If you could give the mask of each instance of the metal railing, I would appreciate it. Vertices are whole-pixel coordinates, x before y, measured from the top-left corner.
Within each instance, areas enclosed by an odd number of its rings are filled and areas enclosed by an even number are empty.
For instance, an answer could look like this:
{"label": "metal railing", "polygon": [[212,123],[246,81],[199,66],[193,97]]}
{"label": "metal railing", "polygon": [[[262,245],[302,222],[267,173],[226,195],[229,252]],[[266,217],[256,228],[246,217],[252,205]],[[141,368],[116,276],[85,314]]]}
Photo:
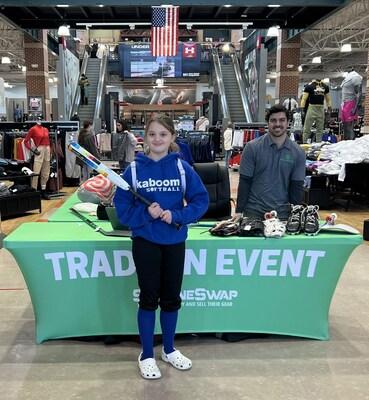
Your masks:
{"label": "metal railing", "polygon": [[238,86],[239,88],[240,93],[244,112],[246,118],[246,122],[249,123],[253,122],[249,104],[245,87],[237,55],[233,54],[231,55]]}
{"label": "metal railing", "polygon": [[231,118],[226,98],[225,89],[222,77],[221,67],[219,58],[218,53],[216,48],[212,48],[211,53],[214,66],[217,85],[219,91],[221,103],[221,106],[223,114],[224,119],[227,119],[227,122],[231,122]]}
{"label": "metal railing", "polygon": [[82,63],[79,77],[74,95],[73,103],[71,108],[71,112],[69,116],[69,119],[77,112],[79,107],[80,101],[80,89],[79,82],[80,78],[83,73],[86,73],[88,60],[89,58],[87,51],[84,49],[83,55],[82,58]]}
{"label": "metal railing", "polygon": [[99,79],[97,89],[97,93],[96,102],[93,120],[93,126],[96,132],[101,129],[101,119],[100,117],[102,105],[102,99],[104,92],[105,87],[106,75],[108,55],[108,51],[106,50],[103,55],[100,66]]}

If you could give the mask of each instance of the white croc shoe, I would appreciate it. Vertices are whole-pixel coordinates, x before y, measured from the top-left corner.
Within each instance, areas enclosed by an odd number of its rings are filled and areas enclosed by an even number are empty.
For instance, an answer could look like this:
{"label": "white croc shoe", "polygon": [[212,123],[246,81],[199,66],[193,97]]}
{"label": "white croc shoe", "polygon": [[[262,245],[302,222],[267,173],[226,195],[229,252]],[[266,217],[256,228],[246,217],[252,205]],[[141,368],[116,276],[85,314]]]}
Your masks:
{"label": "white croc shoe", "polygon": [[144,379],[157,379],[161,378],[161,373],[158,367],[154,358],[148,358],[144,360],[141,360],[141,356],[142,354],[141,352],[138,358],[138,364],[141,375]]}
{"label": "white croc shoe", "polygon": [[173,351],[172,353],[166,354],[162,348],[162,352],[161,356],[162,360],[170,364],[177,369],[182,370],[188,370],[192,368],[192,363],[190,359],[186,357],[178,350]]}

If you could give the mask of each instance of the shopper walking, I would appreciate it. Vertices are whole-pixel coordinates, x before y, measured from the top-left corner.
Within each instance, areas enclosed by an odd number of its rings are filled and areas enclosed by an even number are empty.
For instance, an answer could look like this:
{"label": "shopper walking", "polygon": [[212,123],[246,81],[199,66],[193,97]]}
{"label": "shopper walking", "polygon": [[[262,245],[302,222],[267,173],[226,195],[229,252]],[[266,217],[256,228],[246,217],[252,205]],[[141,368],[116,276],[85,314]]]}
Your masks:
{"label": "shopper walking", "polygon": [[134,159],[135,155],[135,149],[137,142],[137,140],[133,133],[129,131],[130,125],[124,120],[119,120],[116,125],[116,133],[113,133],[112,138],[112,159],[119,162],[119,166],[123,172]]}
{"label": "shopper walking", "polygon": [[181,306],[180,292],[182,283],[187,232],[187,224],[197,221],[207,210],[209,201],[207,192],[200,178],[184,160],[180,161],[174,141],[176,137],[173,121],[168,116],[155,116],[146,126],[144,139],[148,150],[146,154],[138,154],[135,161],[124,171],[123,178],[143,196],[153,203],[148,207],[134,198],[130,192],[118,188],[114,200],[120,221],[132,229],[132,253],[136,268],[140,293],[138,316],[138,326],[142,347],[138,360],[139,369],[142,377],[146,379],[156,379],[162,376],[154,358],[153,343],[155,320],[155,311],[160,304],[160,321],[163,337],[162,360],[181,370],[189,370],[193,362],[174,347],[174,341],[178,312]]}
{"label": "shopper walking", "polygon": [[[97,158],[100,158],[99,152],[97,147],[95,135],[92,129],[92,123],[87,120],[83,122],[83,128],[80,130],[78,138],[78,143],[94,156]],[[81,181],[83,182],[89,179],[92,169],[85,164],[77,158],[77,164],[81,166]]]}
{"label": "shopper walking", "polygon": [[225,165],[228,169],[229,166],[229,163],[232,152],[232,132],[233,134],[232,128],[232,124],[230,123],[228,123],[227,127],[223,134],[223,145],[225,153]]}
{"label": "shopper walking", "polygon": [[88,91],[89,81],[87,77],[84,73],[82,73],[79,81],[80,91],[80,104],[83,105],[88,105]]}

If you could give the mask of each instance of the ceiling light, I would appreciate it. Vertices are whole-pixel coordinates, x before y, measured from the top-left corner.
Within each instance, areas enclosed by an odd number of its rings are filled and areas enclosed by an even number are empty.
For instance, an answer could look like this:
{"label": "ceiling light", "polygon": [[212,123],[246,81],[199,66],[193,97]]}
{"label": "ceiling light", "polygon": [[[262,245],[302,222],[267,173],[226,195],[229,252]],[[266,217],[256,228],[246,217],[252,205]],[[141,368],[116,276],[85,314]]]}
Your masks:
{"label": "ceiling light", "polygon": [[278,4],[269,4],[268,7],[273,8],[277,8],[281,6]]}
{"label": "ceiling light", "polygon": [[59,4],[61,5],[56,5],[56,7],[63,8],[67,8],[70,6],[66,4]]}
{"label": "ceiling light", "polygon": [[63,25],[58,28],[58,36],[70,36],[70,34],[69,27],[65,25]]}
{"label": "ceiling light", "polygon": [[350,52],[352,51],[352,47],[350,43],[345,43],[347,44],[343,44],[340,49],[340,52]]}
{"label": "ceiling light", "polygon": [[320,64],[321,62],[321,56],[316,56],[318,57],[313,57],[312,62],[314,64]]}
{"label": "ceiling light", "polygon": [[273,26],[269,28],[267,32],[267,37],[278,37],[279,33],[279,26]]}
{"label": "ceiling light", "polygon": [[53,83],[53,79],[52,78],[48,78],[48,82],[51,83]]}
{"label": "ceiling light", "polygon": [[222,52],[225,53],[229,53],[230,51],[230,47],[229,43],[227,43],[223,45],[222,48]]}
{"label": "ceiling light", "polygon": [[98,4],[97,6],[101,8],[105,7],[104,6],[103,4]]}
{"label": "ceiling light", "polygon": [[1,63],[4,64],[10,64],[11,62],[10,58],[6,56],[3,56],[1,59]]}
{"label": "ceiling light", "polygon": [[231,5],[227,5],[229,4],[223,6],[226,8],[229,8],[233,6]]}
{"label": "ceiling light", "polygon": [[22,69],[21,67],[22,72],[26,72],[26,66],[22,66]]}
{"label": "ceiling light", "polygon": [[269,83],[271,82],[270,78],[266,78],[266,81],[264,82]]}
{"label": "ceiling light", "polygon": [[298,67],[298,71],[301,72],[303,71],[303,69],[302,65],[299,65]]}

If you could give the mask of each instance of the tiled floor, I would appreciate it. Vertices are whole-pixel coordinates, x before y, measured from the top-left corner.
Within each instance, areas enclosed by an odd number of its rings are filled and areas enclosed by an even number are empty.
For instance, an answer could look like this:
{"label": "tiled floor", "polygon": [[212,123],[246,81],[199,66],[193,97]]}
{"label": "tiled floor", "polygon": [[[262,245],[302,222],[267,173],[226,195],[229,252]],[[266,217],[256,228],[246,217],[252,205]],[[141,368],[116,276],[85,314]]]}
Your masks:
{"label": "tiled floor", "polygon": [[200,399],[304,400],[334,400],[369,400],[369,245],[363,244],[356,249],[348,261],[337,287],[330,310],[330,341],[322,341],[276,336],[249,339],[236,343],[227,343],[212,337],[199,337],[191,336],[179,339],[176,345],[194,360],[194,368],[187,372],[179,372],[159,361],[164,378],[156,382],[145,381],[139,376],[137,368],[138,343],[126,341],[109,347],[100,342],[81,342],[74,340],[58,340],[46,342],[40,345],[35,344],[34,319],[32,307],[26,286],[13,257],[4,248],[0,252],[0,400],[12,400],[127,399],[171,399],[175,400]]}

